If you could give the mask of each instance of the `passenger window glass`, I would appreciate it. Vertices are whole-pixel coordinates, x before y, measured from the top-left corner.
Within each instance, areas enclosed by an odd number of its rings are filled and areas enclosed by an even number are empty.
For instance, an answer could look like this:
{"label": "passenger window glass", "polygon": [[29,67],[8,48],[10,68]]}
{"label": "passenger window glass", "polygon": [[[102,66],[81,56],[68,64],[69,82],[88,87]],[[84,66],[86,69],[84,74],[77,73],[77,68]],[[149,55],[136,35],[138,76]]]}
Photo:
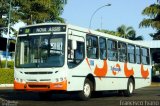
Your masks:
{"label": "passenger window glass", "polygon": [[108,40],[107,42],[108,54],[107,52],[108,56],[108,60],[113,61],[117,61],[118,59],[117,45],[117,42],[112,40]]}
{"label": "passenger window glass", "polygon": [[100,59],[104,60],[107,59],[107,55],[106,44],[106,39],[104,38],[99,38],[100,52]]}
{"label": "passenger window glass", "polygon": [[98,38],[96,37],[91,35],[87,35],[87,56],[88,58],[97,59],[98,57]]}
{"label": "passenger window glass", "polygon": [[71,46],[72,48],[71,44],[72,46],[72,40],[68,40],[68,66],[71,68],[75,67],[83,61],[85,56],[84,47],[84,42],[77,41],[77,49],[76,50],[72,50]]}
{"label": "passenger window glass", "polygon": [[133,63],[135,63],[135,46],[134,45],[130,45],[129,43],[128,48],[128,62]]}
{"label": "passenger window glass", "polygon": [[140,47],[136,47],[136,63],[139,64],[141,63],[141,58]]}
{"label": "passenger window glass", "polygon": [[119,61],[122,62],[126,62],[127,60],[127,52],[126,48],[127,48],[125,43],[120,42],[118,43],[119,57]]}
{"label": "passenger window glass", "polygon": [[142,54],[142,64],[147,64],[145,65],[149,64],[149,50],[146,48],[141,48]]}

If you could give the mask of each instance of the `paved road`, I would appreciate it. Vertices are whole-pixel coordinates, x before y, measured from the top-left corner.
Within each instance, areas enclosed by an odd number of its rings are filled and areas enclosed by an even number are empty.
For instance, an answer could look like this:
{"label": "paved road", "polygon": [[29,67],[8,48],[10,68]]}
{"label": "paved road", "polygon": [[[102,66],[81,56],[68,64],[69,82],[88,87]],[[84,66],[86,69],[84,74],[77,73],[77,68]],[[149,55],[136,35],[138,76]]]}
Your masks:
{"label": "paved road", "polygon": [[[40,100],[37,93],[19,92],[13,92],[13,90],[9,90],[5,91],[4,90],[0,90],[0,105],[5,106],[160,106],[160,87],[145,87],[147,88],[142,88],[135,91],[134,95],[131,97],[124,97],[119,95],[115,92],[106,92],[102,94],[104,95],[94,97],[88,101],[79,101],[77,96],[76,95],[64,94],[53,95],[51,100],[46,101],[44,100]],[[7,105],[7,103],[10,104],[12,105]]]}

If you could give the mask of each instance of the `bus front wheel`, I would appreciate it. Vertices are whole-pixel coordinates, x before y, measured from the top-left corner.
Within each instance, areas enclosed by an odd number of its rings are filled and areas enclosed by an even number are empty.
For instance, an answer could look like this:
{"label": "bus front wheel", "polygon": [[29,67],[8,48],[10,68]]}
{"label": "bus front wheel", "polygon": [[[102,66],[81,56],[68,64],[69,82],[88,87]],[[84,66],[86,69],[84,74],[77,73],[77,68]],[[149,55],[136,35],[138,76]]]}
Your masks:
{"label": "bus front wheel", "polygon": [[134,91],[134,87],[135,89],[134,85],[135,87],[133,79],[130,78],[128,81],[127,88],[124,92],[124,96],[128,97],[132,95]]}
{"label": "bus front wheel", "polygon": [[93,90],[93,83],[88,79],[86,79],[84,83],[83,90],[78,93],[80,99],[83,100],[89,100],[91,96],[91,94]]}

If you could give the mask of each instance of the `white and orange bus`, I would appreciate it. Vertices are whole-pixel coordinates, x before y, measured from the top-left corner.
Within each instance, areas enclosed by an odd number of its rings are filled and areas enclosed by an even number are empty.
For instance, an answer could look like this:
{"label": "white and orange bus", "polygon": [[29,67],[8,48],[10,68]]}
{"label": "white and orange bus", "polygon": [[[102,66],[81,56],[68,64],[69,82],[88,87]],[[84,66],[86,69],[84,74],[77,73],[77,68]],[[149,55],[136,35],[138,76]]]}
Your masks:
{"label": "white and orange bus", "polygon": [[46,97],[50,95],[55,91],[64,91],[68,92],[72,91],[77,92],[82,100],[87,100],[90,98],[93,91],[99,91],[118,90],[126,96],[132,96],[134,89],[135,89],[151,85],[151,76],[150,53],[149,48],[142,44],[136,43],[130,40],[91,30],[68,24],[50,23],[45,23],[43,24],[32,25],[20,28],[16,44],[15,68],[14,75],[14,89],[17,90],[32,91],[39,92],[41,97]]}

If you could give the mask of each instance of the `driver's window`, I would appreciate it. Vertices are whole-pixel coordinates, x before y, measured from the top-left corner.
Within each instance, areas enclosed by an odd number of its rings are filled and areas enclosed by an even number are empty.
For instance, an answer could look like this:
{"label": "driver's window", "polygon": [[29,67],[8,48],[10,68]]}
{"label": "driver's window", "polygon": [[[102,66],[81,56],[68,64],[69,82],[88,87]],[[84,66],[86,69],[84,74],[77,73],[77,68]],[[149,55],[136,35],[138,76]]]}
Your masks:
{"label": "driver's window", "polygon": [[72,48],[72,40],[68,40],[68,66],[71,68],[75,67],[83,61],[85,55],[83,54],[85,53],[84,50],[84,42],[78,41],[77,42],[77,47],[74,51]]}

